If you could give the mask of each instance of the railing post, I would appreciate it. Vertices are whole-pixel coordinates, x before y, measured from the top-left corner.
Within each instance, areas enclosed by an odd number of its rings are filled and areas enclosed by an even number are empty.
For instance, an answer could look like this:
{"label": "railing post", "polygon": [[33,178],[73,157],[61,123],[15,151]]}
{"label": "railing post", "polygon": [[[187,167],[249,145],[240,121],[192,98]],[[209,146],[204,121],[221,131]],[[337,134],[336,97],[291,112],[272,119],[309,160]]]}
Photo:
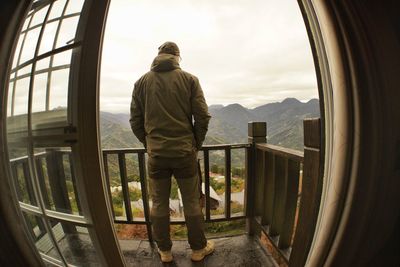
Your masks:
{"label": "railing post", "polygon": [[255,192],[256,172],[256,166],[260,163],[256,156],[256,143],[266,143],[266,132],[267,126],[266,122],[248,122],[248,141],[252,146],[246,150],[245,161],[246,166],[245,193],[245,201],[246,223],[246,230],[250,236],[256,234],[255,227],[255,214],[254,210],[255,210],[256,197],[263,197],[261,196],[256,196]]}
{"label": "railing post", "polygon": [[319,207],[322,188],[322,174],[323,162],[321,162],[321,132],[320,119],[306,119],[304,122],[304,160],[301,191],[301,196],[298,221],[296,228],[292,251],[289,261],[289,266],[304,266],[306,262],[308,254],[312,241],[315,229]]}

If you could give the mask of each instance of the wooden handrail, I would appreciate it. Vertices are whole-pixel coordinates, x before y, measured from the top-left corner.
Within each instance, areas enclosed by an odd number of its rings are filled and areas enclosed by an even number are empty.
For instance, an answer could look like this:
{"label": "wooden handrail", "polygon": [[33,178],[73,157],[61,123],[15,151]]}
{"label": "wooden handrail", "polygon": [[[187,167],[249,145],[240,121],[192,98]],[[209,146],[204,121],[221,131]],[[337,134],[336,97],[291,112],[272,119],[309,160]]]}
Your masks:
{"label": "wooden handrail", "polygon": [[283,147],[278,146],[265,143],[256,143],[256,148],[260,150],[265,151],[271,152],[277,155],[280,155],[299,162],[303,162],[304,153],[300,151]]}

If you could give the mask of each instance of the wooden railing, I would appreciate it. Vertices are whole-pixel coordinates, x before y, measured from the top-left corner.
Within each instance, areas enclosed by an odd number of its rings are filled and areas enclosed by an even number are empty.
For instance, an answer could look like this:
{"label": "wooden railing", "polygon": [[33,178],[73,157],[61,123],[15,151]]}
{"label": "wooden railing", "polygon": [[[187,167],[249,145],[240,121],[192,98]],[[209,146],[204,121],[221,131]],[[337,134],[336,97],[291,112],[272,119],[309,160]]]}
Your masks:
{"label": "wooden railing", "polygon": [[249,123],[249,141],[253,143],[253,151],[251,167],[254,171],[250,174],[255,178],[249,180],[248,190],[253,192],[254,213],[248,213],[249,223],[249,232],[258,236],[263,235],[279,254],[281,259],[289,266],[303,266],[305,262],[312,239],[317,216],[322,183],[322,169],[320,163],[320,123],[319,119],[304,120],[304,137],[305,143],[304,152],[305,153],[272,145],[266,143],[266,126],[264,122]]}

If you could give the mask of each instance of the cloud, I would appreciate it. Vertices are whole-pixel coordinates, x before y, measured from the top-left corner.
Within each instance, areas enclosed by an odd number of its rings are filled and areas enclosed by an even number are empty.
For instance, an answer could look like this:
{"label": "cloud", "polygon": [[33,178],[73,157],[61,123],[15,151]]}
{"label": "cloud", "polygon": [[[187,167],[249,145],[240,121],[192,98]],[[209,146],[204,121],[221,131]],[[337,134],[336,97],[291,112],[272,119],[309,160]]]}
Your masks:
{"label": "cloud", "polygon": [[210,0],[196,1],[173,0],[169,1],[158,0],[146,1],[116,0],[112,1],[108,18],[103,53],[101,83],[101,109],[116,112],[128,112],[133,83],[143,74],[147,72],[160,44],[167,40],[175,41],[180,47],[183,60],[181,67],[199,77],[208,104],[223,104],[238,103],[250,107],[282,100],[287,97],[295,97],[302,100],[318,97],[315,74],[309,42],[300,11],[295,1],[287,0],[278,1],[272,0],[246,0],[229,1],[225,0],[215,1]]}

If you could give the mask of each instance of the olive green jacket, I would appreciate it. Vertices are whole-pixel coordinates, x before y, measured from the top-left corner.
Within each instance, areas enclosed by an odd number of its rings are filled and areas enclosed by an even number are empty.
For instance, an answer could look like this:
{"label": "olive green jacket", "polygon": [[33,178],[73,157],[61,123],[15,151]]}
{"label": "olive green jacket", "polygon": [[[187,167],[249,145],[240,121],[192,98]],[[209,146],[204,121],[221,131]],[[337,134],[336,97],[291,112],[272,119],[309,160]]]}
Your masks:
{"label": "olive green jacket", "polygon": [[154,60],[150,71],[141,77],[135,84],[132,96],[130,120],[131,127],[133,132],[136,136],[145,146],[149,155],[172,158],[186,156],[201,148],[203,142],[208,129],[208,124],[211,117],[201,88],[198,79],[193,75],[180,69],[179,64],[173,55],[165,54],[160,54]]}

